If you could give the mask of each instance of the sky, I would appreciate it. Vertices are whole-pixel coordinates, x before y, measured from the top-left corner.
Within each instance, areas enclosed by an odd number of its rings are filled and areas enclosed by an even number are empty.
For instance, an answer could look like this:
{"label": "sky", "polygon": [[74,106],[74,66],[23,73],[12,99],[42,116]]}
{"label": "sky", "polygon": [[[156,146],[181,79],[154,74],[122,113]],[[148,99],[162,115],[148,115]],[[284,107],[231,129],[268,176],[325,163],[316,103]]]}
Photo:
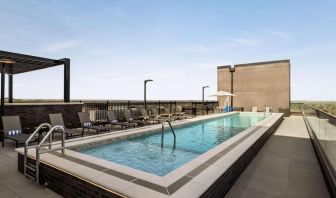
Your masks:
{"label": "sky", "polygon": [[[336,35],[336,1],[288,0],[277,1],[273,0],[236,1],[214,0],[203,1],[199,0],[74,0],[70,1],[62,0],[0,0],[0,50],[9,51],[57,59],[64,58],[71,58],[71,99],[143,99],[143,79],[154,79],[147,86],[147,99],[201,99],[203,85],[211,86],[206,91],[205,96],[213,94],[217,91],[217,66],[222,65],[289,59],[291,63],[291,100],[336,100],[336,92],[334,87],[336,80]],[[63,98],[63,66],[54,68],[14,75],[14,98]],[[206,99],[216,99],[207,96]]]}

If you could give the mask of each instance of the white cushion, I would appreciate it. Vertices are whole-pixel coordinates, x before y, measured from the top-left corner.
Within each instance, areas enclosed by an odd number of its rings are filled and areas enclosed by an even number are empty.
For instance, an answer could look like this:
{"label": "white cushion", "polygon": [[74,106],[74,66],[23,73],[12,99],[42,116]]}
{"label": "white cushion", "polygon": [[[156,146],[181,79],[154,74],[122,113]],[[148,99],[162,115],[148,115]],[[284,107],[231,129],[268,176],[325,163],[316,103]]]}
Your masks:
{"label": "white cushion", "polygon": [[87,127],[92,126],[92,123],[84,123],[84,127]]}
{"label": "white cushion", "polygon": [[8,131],[8,135],[11,136],[17,135],[22,133],[22,131],[18,129],[16,130],[12,130]]}

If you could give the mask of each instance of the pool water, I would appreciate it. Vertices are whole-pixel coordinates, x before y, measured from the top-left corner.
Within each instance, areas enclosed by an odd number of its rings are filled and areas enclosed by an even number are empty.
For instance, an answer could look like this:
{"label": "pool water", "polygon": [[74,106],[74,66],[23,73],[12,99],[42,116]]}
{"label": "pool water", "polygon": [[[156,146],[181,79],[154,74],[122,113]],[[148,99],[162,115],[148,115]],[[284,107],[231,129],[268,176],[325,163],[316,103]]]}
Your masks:
{"label": "pool water", "polygon": [[176,136],[176,146],[174,150],[173,135],[167,125],[164,136],[164,148],[161,148],[161,132],[136,137],[107,144],[81,149],[79,152],[127,166],[161,176],[165,175],[175,169],[195,158],[201,154],[211,149],[246,129],[265,118],[264,114],[234,114],[229,116],[225,116],[209,120],[202,121],[174,129]]}

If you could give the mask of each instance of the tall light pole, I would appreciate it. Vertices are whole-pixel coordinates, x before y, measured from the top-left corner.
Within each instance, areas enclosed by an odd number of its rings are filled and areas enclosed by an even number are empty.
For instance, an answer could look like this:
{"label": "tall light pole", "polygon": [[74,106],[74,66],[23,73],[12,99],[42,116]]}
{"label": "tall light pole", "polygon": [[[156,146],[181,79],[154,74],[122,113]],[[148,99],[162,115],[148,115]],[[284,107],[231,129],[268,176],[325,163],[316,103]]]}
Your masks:
{"label": "tall light pole", "polygon": [[204,92],[205,88],[209,88],[209,86],[203,86],[202,89],[202,115],[204,115]]}
{"label": "tall light pole", "polygon": [[146,86],[147,82],[151,82],[154,80],[148,79],[146,80],[144,80],[144,108],[147,109],[147,108],[146,105],[147,107],[146,100]]}

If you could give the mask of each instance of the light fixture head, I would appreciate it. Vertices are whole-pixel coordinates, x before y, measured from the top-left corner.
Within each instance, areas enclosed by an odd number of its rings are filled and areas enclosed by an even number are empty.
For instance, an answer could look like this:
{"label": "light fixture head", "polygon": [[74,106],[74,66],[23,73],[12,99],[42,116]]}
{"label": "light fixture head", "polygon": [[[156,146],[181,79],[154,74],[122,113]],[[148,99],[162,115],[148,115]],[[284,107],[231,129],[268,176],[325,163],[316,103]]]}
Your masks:
{"label": "light fixture head", "polygon": [[9,59],[0,59],[0,63],[5,64],[15,64],[16,62]]}
{"label": "light fixture head", "polygon": [[154,80],[150,79],[146,79],[148,80],[145,80],[145,82],[152,82]]}
{"label": "light fixture head", "polygon": [[209,88],[209,86],[203,86],[203,90],[205,88]]}

